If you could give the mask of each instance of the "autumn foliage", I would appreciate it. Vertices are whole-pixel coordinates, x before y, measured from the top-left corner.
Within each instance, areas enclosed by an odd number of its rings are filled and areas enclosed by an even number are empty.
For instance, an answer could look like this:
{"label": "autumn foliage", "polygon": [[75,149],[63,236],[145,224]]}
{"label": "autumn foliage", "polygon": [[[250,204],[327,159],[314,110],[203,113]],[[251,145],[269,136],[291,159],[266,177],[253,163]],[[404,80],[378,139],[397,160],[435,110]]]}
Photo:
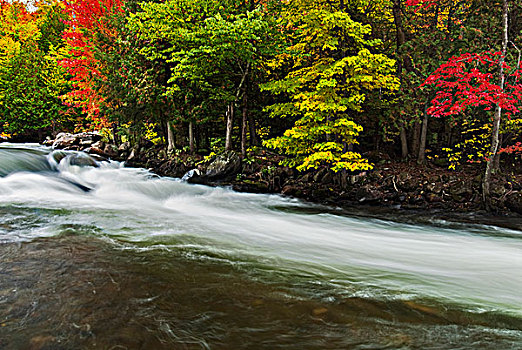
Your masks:
{"label": "autumn foliage", "polygon": [[497,72],[502,54],[498,52],[486,52],[481,54],[473,53],[467,53],[452,58],[442,65],[432,74],[426,80],[423,86],[432,85],[438,89],[436,96],[432,101],[432,106],[428,109],[428,113],[436,117],[452,116],[464,113],[468,107],[480,107],[486,111],[494,109],[498,105],[503,109],[508,117],[519,112],[522,101],[522,82],[520,78],[522,72],[520,62],[518,67],[512,67],[503,62],[504,69],[508,72],[507,84],[503,87],[500,86]]}
{"label": "autumn foliage", "polygon": [[68,57],[61,60],[60,64],[67,69],[72,78],[74,89],[65,96],[66,102],[72,105],[82,107],[83,111],[88,114],[99,127],[107,124],[106,118],[99,115],[100,105],[104,99],[93,87],[95,79],[105,79],[101,73],[100,61],[96,58],[96,50],[100,49],[99,36],[117,36],[116,32],[110,25],[110,16],[123,11],[121,0],[72,0],[64,3],[68,16],[68,30],[64,32],[63,36],[70,48]]}

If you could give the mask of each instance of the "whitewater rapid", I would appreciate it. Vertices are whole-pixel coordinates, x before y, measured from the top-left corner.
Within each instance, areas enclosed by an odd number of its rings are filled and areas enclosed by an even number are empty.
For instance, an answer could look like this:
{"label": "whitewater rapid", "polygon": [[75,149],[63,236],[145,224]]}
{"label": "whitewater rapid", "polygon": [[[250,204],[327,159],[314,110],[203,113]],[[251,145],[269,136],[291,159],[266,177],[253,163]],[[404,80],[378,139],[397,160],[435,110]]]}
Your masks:
{"label": "whitewater rapid", "polygon": [[423,299],[459,305],[472,312],[498,312],[522,316],[522,238],[521,232],[490,226],[462,226],[457,229],[424,225],[412,225],[381,220],[337,215],[335,209],[328,210],[296,200],[273,195],[235,193],[229,189],[187,184],[176,179],[158,177],[143,169],[126,168],[120,162],[97,162],[97,167],[82,167],[70,164],[67,156],[53,163],[52,150],[34,145],[2,145],[0,149],[0,167],[4,172],[0,178],[0,210],[7,208],[0,223],[0,242],[25,242],[44,237],[58,236],[71,227],[81,227],[84,233],[98,236],[114,243],[141,249],[188,249],[205,252],[235,264],[250,261],[292,273],[313,275],[344,290],[347,295],[389,299]]}

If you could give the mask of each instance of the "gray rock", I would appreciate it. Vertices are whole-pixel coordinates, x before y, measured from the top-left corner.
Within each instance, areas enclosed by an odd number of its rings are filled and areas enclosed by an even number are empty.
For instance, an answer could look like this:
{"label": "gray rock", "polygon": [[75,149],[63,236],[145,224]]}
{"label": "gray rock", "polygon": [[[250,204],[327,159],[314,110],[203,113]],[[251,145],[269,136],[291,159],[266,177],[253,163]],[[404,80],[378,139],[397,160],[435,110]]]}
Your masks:
{"label": "gray rock", "polygon": [[121,152],[128,152],[130,148],[130,143],[128,142],[124,142],[118,147],[118,151]]}
{"label": "gray rock", "polygon": [[56,163],[59,164],[63,158],[67,157],[68,153],[63,151],[53,151],[51,155],[51,156]]}
{"label": "gray rock", "polygon": [[73,165],[83,167],[99,167],[97,163],[94,159],[89,156],[85,154],[79,153],[80,154],[75,154],[71,156],[70,155],[69,161],[70,165]]}
{"label": "gray rock", "polygon": [[106,144],[103,150],[106,155],[110,157],[117,157],[118,155],[118,148],[114,145],[110,144]]}
{"label": "gray rock", "polygon": [[105,145],[106,144],[102,141],[98,141],[94,143],[91,146],[91,148],[96,148],[102,150],[104,149]]}
{"label": "gray rock", "polygon": [[[88,147],[92,146],[92,144],[102,139],[102,136],[96,133],[80,133],[76,134],[66,133],[59,133],[55,139],[52,143],[52,147],[56,149],[84,149]],[[49,145],[52,141],[46,141],[45,144]]]}
{"label": "gray rock", "polygon": [[219,155],[206,167],[206,171],[204,176],[210,179],[216,179],[223,180],[229,178],[238,174],[241,169],[241,161],[238,155],[234,151],[230,151],[223,154]]}
{"label": "gray rock", "polygon": [[53,148],[57,149],[61,149],[70,148],[70,147],[79,143],[79,138],[75,135],[68,133],[61,133],[59,134],[58,134],[55,140],[52,145]]}
{"label": "gray rock", "polygon": [[206,165],[200,165],[199,170],[200,170],[199,175],[193,172],[192,176],[187,181],[191,183],[206,184],[210,184],[223,181],[229,181],[235,178],[242,168],[241,161],[238,155],[234,151],[229,151],[222,154],[218,155]]}

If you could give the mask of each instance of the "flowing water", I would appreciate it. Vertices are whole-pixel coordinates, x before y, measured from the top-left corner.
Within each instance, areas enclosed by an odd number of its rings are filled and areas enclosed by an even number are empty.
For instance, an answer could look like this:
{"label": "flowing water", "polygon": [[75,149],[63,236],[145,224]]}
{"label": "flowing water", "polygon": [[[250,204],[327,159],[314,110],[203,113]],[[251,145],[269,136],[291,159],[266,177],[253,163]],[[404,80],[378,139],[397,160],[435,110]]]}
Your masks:
{"label": "flowing water", "polygon": [[82,154],[52,151],[36,145],[4,144],[0,146],[0,349],[419,349],[522,349],[522,235],[519,231],[479,224],[412,224],[346,215],[339,211],[273,195],[241,194],[227,189],[190,185],[171,178],[160,178],[142,169],[130,169],[117,162],[96,162]]}

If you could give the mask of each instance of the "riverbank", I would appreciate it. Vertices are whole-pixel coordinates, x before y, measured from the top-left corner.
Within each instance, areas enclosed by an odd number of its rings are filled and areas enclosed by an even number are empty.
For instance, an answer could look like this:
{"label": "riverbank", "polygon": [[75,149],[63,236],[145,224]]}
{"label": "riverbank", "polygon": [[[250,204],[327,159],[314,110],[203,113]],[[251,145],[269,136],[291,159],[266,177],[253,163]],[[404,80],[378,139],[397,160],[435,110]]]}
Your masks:
{"label": "riverbank", "polygon": [[321,204],[348,209],[364,207],[374,212],[377,207],[383,210],[438,213],[443,216],[448,216],[474,213],[482,216],[520,218],[522,213],[522,174],[496,174],[491,187],[492,197],[492,211],[488,213],[484,211],[481,192],[482,170],[476,166],[469,166],[459,171],[453,171],[432,164],[420,165],[414,162],[386,160],[376,163],[374,170],[354,175],[344,175],[323,169],[301,173],[289,168],[280,166],[281,156],[262,150],[243,159],[233,152],[207,157],[178,152],[168,155],[163,148],[146,141],[132,147],[127,143],[117,146],[105,143],[95,134],[61,134],[55,139],[45,143],[59,149],[81,150],[99,156],[125,161],[128,166],[146,168],[159,175],[180,178],[195,169],[186,179],[190,182],[214,186],[229,186],[238,192],[269,193],[279,194]]}

